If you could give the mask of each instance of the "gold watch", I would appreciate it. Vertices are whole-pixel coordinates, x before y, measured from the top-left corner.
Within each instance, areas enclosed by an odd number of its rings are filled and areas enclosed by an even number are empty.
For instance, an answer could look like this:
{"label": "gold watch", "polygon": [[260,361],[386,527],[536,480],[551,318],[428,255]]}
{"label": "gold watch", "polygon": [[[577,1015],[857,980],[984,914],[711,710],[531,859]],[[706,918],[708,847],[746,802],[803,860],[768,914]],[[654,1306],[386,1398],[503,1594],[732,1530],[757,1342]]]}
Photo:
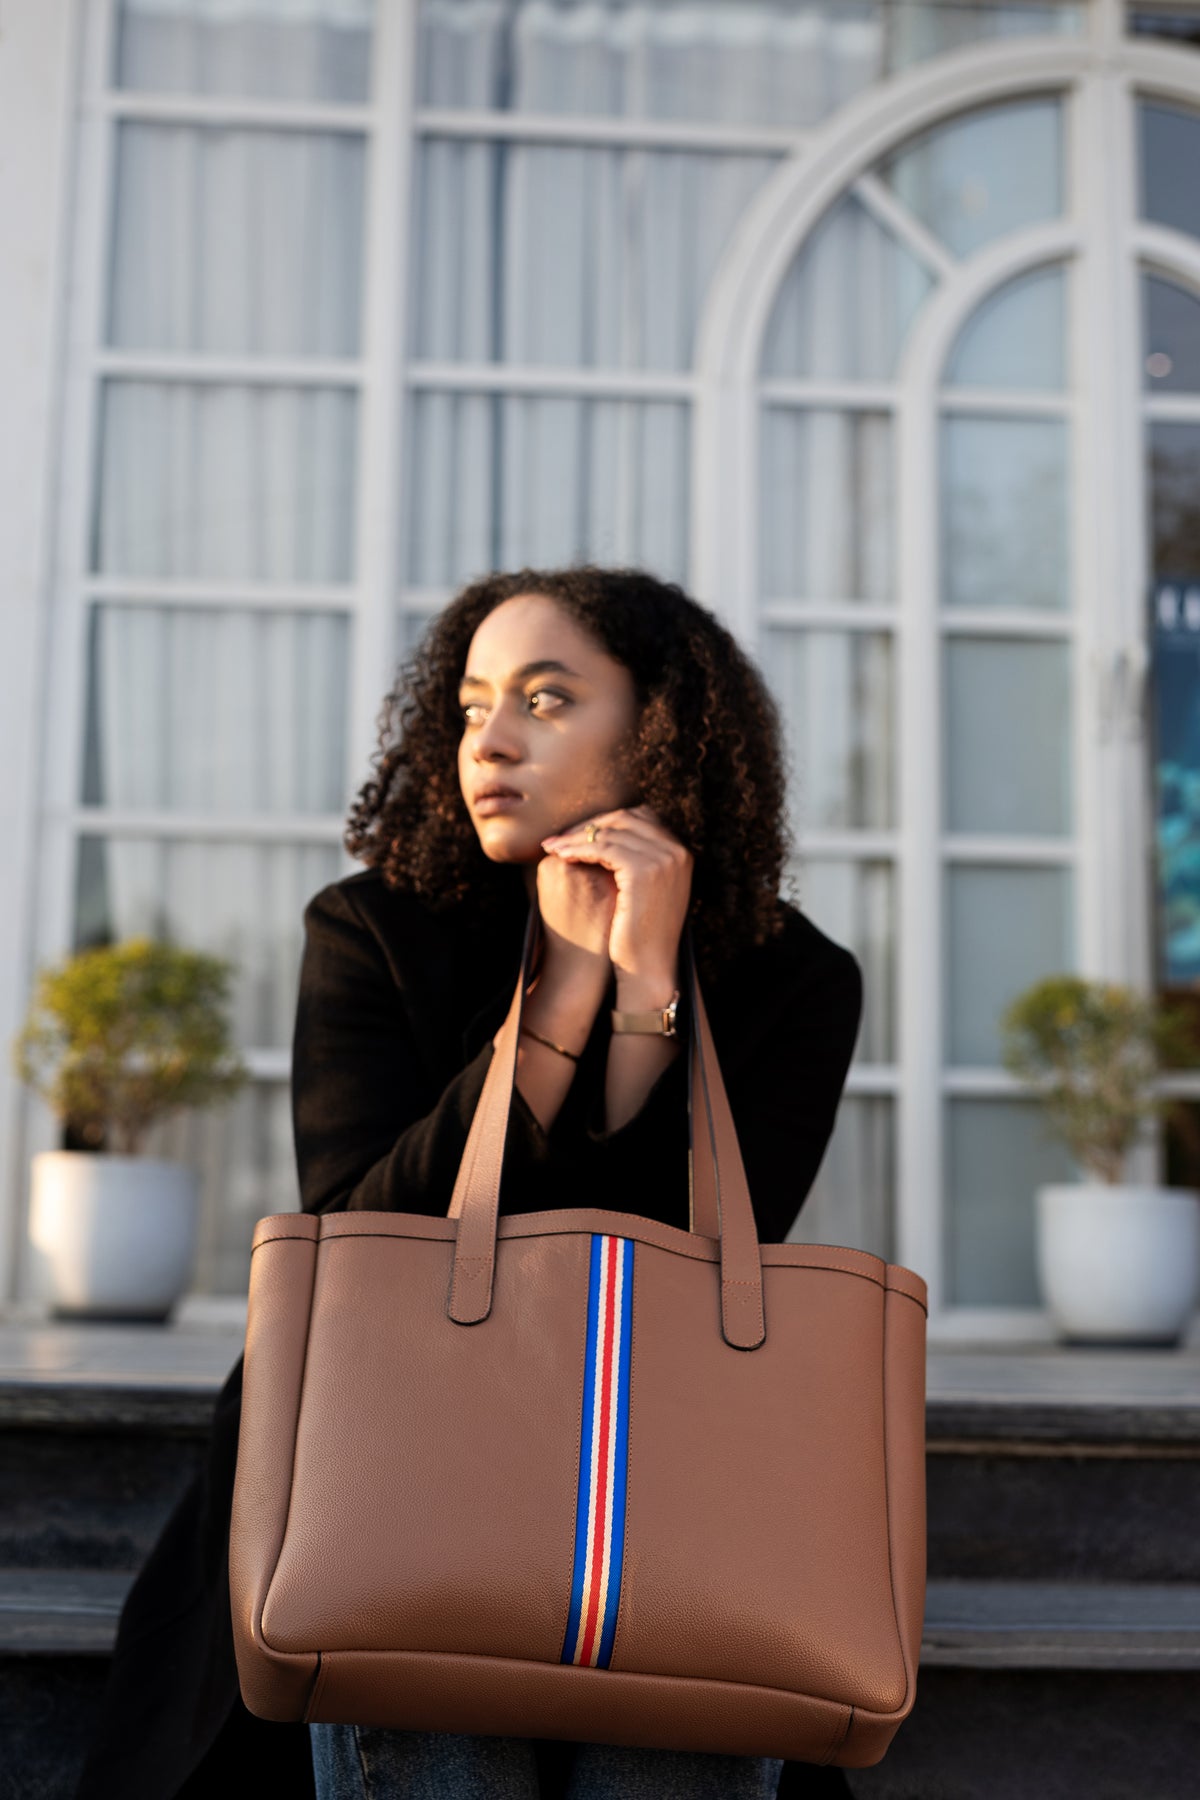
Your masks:
{"label": "gold watch", "polygon": [[613,1033],[643,1033],[676,1037],[676,1014],[680,997],[679,990],[675,990],[669,1002],[661,1008],[637,1012],[611,1009],[611,1022]]}

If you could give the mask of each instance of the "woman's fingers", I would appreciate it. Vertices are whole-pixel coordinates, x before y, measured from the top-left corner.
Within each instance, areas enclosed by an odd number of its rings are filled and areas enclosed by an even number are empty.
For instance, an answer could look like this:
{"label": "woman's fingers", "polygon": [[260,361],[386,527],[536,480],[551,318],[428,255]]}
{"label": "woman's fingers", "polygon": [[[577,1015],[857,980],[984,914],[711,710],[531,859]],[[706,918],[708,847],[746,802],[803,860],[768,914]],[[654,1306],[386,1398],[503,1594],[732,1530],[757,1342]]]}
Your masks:
{"label": "woman's fingers", "polygon": [[567,830],[542,841],[547,853],[544,863],[608,870],[615,884],[616,898],[608,941],[608,955],[617,975],[618,992],[636,1011],[639,998],[649,994],[652,1001],[676,983],[680,936],[689,905],[693,866],[693,855],[661,822],[650,808],[642,806],[597,813]]}
{"label": "woman's fingers", "polygon": [[[598,813],[561,833],[553,834],[542,841],[544,849],[564,850],[582,844],[591,849],[602,840],[611,844],[640,842],[666,850],[681,859],[687,855],[683,846],[659,821],[648,806]],[[597,837],[588,836],[593,827],[601,835]]]}

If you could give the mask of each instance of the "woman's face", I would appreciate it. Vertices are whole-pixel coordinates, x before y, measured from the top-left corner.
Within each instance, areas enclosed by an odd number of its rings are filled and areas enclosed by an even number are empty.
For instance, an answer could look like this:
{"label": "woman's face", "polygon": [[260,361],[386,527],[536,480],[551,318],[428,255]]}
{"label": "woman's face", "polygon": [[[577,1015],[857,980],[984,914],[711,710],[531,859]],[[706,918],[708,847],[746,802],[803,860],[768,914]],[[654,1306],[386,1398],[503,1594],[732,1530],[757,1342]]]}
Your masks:
{"label": "woman's face", "polygon": [[[636,723],[638,709],[632,673],[549,596],[517,594],[495,607],[479,625],[469,646],[459,693],[464,725],[457,759],[462,793],[485,855],[497,862],[536,862],[543,854],[540,840],[597,812],[636,804],[638,799],[621,772],[617,753]],[[485,798],[490,789],[507,789],[509,797]]]}

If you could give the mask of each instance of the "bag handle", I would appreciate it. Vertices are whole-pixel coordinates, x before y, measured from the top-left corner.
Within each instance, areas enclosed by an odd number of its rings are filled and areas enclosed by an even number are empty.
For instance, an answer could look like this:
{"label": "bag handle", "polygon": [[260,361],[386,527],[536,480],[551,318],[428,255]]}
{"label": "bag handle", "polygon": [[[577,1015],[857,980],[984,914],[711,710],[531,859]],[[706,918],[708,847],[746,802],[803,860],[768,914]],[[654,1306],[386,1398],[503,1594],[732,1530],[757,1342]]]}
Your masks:
{"label": "bag handle", "polygon": [[[690,930],[685,927],[683,944],[691,1011],[688,1082],[689,1146],[689,1230],[719,1240],[722,1332],[730,1346],[751,1350],[765,1341],[760,1248],[744,1165],[699,982]],[[457,1323],[473,1324],[487,1317],[491,1307],[502,1162],[515,1075],[522,1004],[541,922],[536,904],[529,910],[516,986],[471,1124],[447,1214],[459,1220],[448,1303],[448,1316]],[[702,1102],[703,1127],[697,1131],[697,1096]]]}

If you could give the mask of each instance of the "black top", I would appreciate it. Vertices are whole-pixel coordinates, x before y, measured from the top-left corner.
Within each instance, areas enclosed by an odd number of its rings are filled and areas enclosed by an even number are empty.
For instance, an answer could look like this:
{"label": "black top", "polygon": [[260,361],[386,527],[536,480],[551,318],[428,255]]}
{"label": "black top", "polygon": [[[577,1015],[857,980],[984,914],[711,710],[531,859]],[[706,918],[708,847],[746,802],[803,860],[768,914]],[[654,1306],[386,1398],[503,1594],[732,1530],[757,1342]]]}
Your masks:
{"label": "black top", "polygon": [[[292,1052],[292,1108],[301,1206],[312,1213],[356,1208],[445,1214],[499,1025],[515,989],[529,904],[520,871],[515,866],[499,915],[486,930],[469,927],[460,910],[437,916],[414,897],[392,891],[377,870],[362,870],[326,886],[308,902]],[[104,1709],[75,1800],[202,1800],[239,1779],[298,1799],[313,1793],[307,1727],[258,1721],[241,1703],[231,1637],[227,1555],[243,1364],[239,1357],[216,1401],[205,1468],[185,1490],[128,1596],[123,1610]],[[705,1001],[739,1139],[761,1241],[783,1241],[813,1183],[828,1142],[860,1023],[863,979],[855,957],[789,904],[779,938],[739,953],[711,980],[699,966]],[[563,1105],[547,1132],[514,1088],[503,1170],[501,1211],[518,1212],[557,1206],[611,1206],[688,1228],[686,1057],[675,1056],[631,1119],[611,1133],[602,1124],[609,1013],[602,1006]],[[849,1793],[842,1770],[786,1764],[779,1796]],[[568,1749],[540,1744],[544,1794],[555,1793]]]}

